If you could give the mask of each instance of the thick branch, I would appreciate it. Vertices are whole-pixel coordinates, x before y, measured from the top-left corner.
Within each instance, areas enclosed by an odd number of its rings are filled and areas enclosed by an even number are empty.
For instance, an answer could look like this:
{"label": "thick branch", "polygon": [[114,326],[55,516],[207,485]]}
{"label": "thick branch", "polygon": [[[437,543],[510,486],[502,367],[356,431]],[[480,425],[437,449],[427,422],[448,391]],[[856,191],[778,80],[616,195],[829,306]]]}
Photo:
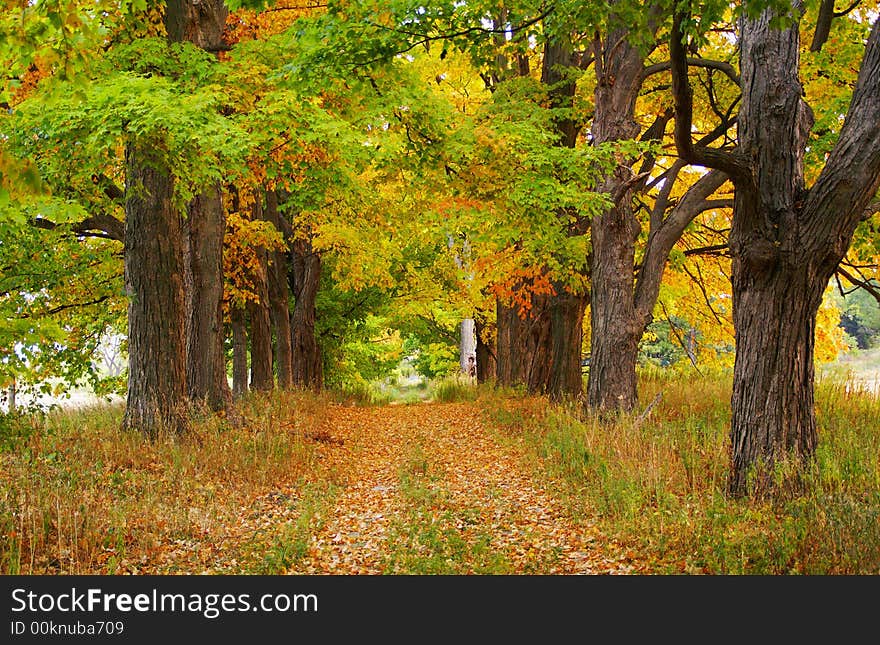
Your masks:
{"label": "thick branch", "polygon": [[834,16],[834,0],[822,0],[817,18],[817,22],[810,48],[810,52],[819,52],[829,37],[831,24]]}
{"label": "thick branch", "polygon": [[727,181],[728,177],[721,171],[713,170],[699,179],[687,192],[660,226],[650,232],[644,260],[639,270],[635,291],[635,306],[641,317],[647,323],[657,299],[664,269],[670,252],[690,222],[700,213],[715,206],[707,199]]}
{"label": "thick branch", "polygon": [[854,0],[845,10],[838,12],[834,10],[834,0],[822,0],[817,18],[817,23],[810,49],[811,52],[819,52],[827,41],[829,37],[831,25],[834,18],[846,16],[861,4],[861,0]]}
{"label": "thick branch", "polygon": [[[686,57],[687,66],[718,70],[725,74],[732,82],[738,86],[740,85],[741,79],[733,65],[725,61],[720,61],[694,57]],[[652,75],[665,71],[671,70],[672,65],[672,61],[667,61],[656,63],[645,67],[642,76],[645,79]]]}
{"label": "thick branch", "polygon": [[93,182],[100,187],[106,196],[114,202],[120,205],[124,205],[125,195],[124,190],[120,187],[103,172],[92,177]]}
{"label": "thick branch", "polygon": [[874,22],[868,41],[851,103],[839,137],[819,177],[809,193],[803,213],[805,239],[814,241],[816,253],[830,253],[834,265],[845,256],[853,233],[880,185],[880,84],[877,80],[880,76],[880,18]]}
{"label": "thick branch", "polygon": [[[70,229],[75,235],[86,237],[94,237],[119,241],[124,243],[124,223],[111,215],[101,213],[90,217],[80,222],[70,225]],[[52,231],[60,226],[54,222],[38,216],[31,223],[38,228]]]}
{"label": "thick branch", "polygon": [[675,143],[680,157],[689,163],[716,169],[723,171],[733,179],[748,178],[748,167],[738,159],[736,153],[700,146],[695,146],[691,137],[693,118],[693,93],[688,78],[688,66],[681,29],[682,15],[677,12],[674,17],[670,43],[670,51],[672,79],[672,88],[675,110]]}

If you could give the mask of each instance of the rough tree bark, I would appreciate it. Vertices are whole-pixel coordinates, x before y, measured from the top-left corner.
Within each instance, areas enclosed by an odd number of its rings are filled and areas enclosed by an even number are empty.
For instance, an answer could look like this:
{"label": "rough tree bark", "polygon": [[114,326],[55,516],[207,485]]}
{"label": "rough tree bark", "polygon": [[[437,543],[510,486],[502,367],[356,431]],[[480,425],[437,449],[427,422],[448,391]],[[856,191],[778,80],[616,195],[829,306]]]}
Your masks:
{"label": "rough tree bark", "polygon": [[723,155],[694,146],[690,139],[691,94],[679,25],[683,16],[676,15],[670,45],[673,61],[673,92],[676,103],[676,141],[680,154],[693,162],[725,170],[733,178],[736,193],[730,242],[736,353],[731,411],[731,470],[728,489],[733,496],[771,492],[780,484],[797,484],[797,477],[774,481],[773,470],[782,461],[802,465],[813,456],[818,442],[813,399],[814,363],[814,336],[817,312],[827,283],[848,249],[863,212],[880,184],[880,33],[878,21],[871,30],[852,100],[837,142],[816,182],[809,190],[804,186],[803,157],[813,119],[798,76],[800,3],[793,3],[794,24],[785,29],[771,28],[771,10],[739,23],[743,95],[736,152]]}
{"label": "rough tree bark", "polygon": [[173,204],[174,185],[172,172],[151,155],[152,146],[146,143],[131,143],[126,146],[125,251],[124,257],[126,290],[129,297],[128,316],[129,370],[126,407],[122,426],[154,438],[164,431],[182,433],[187,430],[185,320],[184,265],[182,217]]}
{"label": "rough tree bark", "polygon": [[320,390],[323,386],[323,361],[315,330],[316,318],[316,298],[320,282],[321,264],[320,255],[313,250],[309,239],[296,238],[291,242],[291,269],[289,276],[294,297],[294,307],[291,321],[293,358],[293,383],[299,387]]}
{"label": "rough tree bark", "polygon": [[[642,330],[637,320],[634,299],[634,276],[635,242],[641,229],[632,209],[633,169],[623,162],[601,183],[600,190],[610,195],[613,206],[592,221],[591,296],[591,336],[587,404],[598,410],[632,410],[637,403],[636,362]],[[625,28],[608,32],[603,42],[597,39],[594,53],[597,82],[595,92],[595,112],[592,131],[595,145],[637,138],[641,129],[635,119],[635,104],[642,81],[643,57],[638,48],[631,44]]]}
{"label": "rough tree bark", "polygon": [[477,379],[478,383],[483,383],[491,381],[496,378],[496,363],[495,344],[489,336],[488,324],[479,313],[475,319],[476,354],[477,370]]}
{"label": "rough tree bark", "polygon": [[583,393],[583,376],[581,365],[583,334],[583,320],[588,299],[587,294],[574,294],[567,291],[560,285],[556,285],[556,294],[550,297],[551,359],[551,370],[546,390],[552,399],[577,398]]}
{"label": "rough tree bark", "polygon": [[[125,245],[126,288],[129,294],[129,377],[124,427],[138,430],[155,437],[163,428],[181,433],[187,429],[186,412],[188,393],[193,391],[197,398],[224,405],[230,398],[218,381],[216,340],[209,337],[198,339],[199,351],[204,350],[205,365],[189,370],[187,356],[197,356],[195,348],[187,353],[187,327],[217,336],[222,349],[222,324],[216,325],[214,303],[206,301],[216,294],[216,284],[203,293],[193,290],[187,299],[184,289],[185,274],[189,273],[195,280],[211,282],[216,258],[200,256],[189,267],[180,213],[172,205],[174,185],[171,170],[157,160],[148,142],[137,142],[126,146]],[[206,49],[216,48],[221,41],[227,12],[222,0],[171,0],[166,4],[165,23],[168,40],[172,42],[189,41]],[[195,254],[222,251],[222,224],[220,244],[211,239],[189,241]],[[216,222],[192,226],[197,235],[215,235]],[[196,308],[208,318],[194,322]],[[193,306],[193,316],[187,317],[187,303]],[[207,195],[206,201],[212,204],[217,195]],[[187,382],[190,374],[193,380],[191,389]],[[226,384],[225,369],[222,378]]]}
{"label": "rough tree bark", "polygon": [[547,296],[531,294],[531,308],[526,312],[520,312],[517,306],[508,306],[500,300],[496,301],[496,323],[497,327],[496,348],[496,375],[497,383],[502,386],[512,387],[523,385],[531,392],[544,392],[549,379],[551,360],[551,344],[550,315]]}
{"label": "rough tree bark", "polygon": [[[221,187],[216,183],[206,187],[189,205],[187,211],[187,345],[187,390],[191,405],[205,405],[213,411],[231,411],[232,397],[227,378],[225,350],[225,329],[222,310],[223,286],[223,266],[222,261],[225,218]],[[228,11],[223,0],[171,0],[167,2],[165,22],[168,41],[173,42],[189,42],[209,52],[217,52],[223,48],[223,34]]]}
{"label": "rough tree bark", "polygon": [[[288,254],[278,249],[270,253],[268,271],[268,289],[271,319],[274,330],[274,353],[277,381],[279,388],[288,389],[293,385],[293,358],[288,279]],[[278,231],[282,231],[278,208],[277,193],[273,190],[267,190],[264,216]]]}
{"label": "rough tree bark", "polygon": [[[261,247],[255,250],[258,260],[255,272],[251,277],[257,297],[257,301],[249,300],[246,307],[250,324],[250,360],[251,376],[250,387],[254,390],[268,391],[274,388],[274,379],[272,357],[272,333],[268,286],[268,252]],[[259,193],[253,206],[253,220],[263,219],[263,207]]]}
{"label": "rough tree bark", "polygon": [[[554,399],[579,398],[583,392],[583,377],[581,369],[583,318],[588,299],[587,293],[575,293],[556,280],[553,284],[553,293],[548,297],[549,333],[549,363],[546,375],[539,389]],[[555,119],[555,124],[559,137],[555,145],[573,149],[576,145],[579,128],[571,115],[576,87],[574,82],[567,78],[564,70],[574,66],[570,43],[548,42],[544,48],[541,82],[549,88],[551,107],[569,115]],[[584,218],[572,217],[564,210],[555,214],[562,223],[573,219],[567,231],[570,236],[584,235],[590,223]]]}
{"label": "rough tree bark", "polygon": [[222,265],[225,218],[219,187],[213,187],[206,190],[189,204],[187,224],[188,242],[188,282],[187,297],[188,313],[187,338],[187,389],[191,404],[202,404],[215,411],[230,410],[232,406],[232,394],[227,380],[225,345],[225,327],[223,317],[223,269]]}

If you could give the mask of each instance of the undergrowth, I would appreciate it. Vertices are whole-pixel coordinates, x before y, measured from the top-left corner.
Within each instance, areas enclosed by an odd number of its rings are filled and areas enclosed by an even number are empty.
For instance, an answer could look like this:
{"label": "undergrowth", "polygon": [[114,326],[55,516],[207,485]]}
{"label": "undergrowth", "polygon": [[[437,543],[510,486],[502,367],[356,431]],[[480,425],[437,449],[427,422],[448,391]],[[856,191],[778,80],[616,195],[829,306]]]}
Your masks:
{"label": "undergrowth", "polygon": [[[803,476],[804,490],[770,499],[731,499],[727,495],[730,377],[672,378],[655,373],[642,375],[640,410],[612,421],[598,419],[576,404],[550,404],[545,398],[452,380],[432,385],[434,400],[473,401],[500,440],[523,452],[547,490],[559,496],[576,516],[597,516],[601,531],[633,553],[644,573],[766,574],[879,574],[880,563],[880,399],[828,378],[817,383],[816,398],[820,443],[813,465]],[[234,555],[234,572],[274,574],[289,570],[302,559],[338,487],[316,458],[316,442],[328,404],[378,404],[372,391],[345,395],[293,393],[253,394],[239,402],[240,424],[209,416],[195,424],[191,440],[163,436],[155,441],[121,430],[121,407],[105,406],[76,411],[0,416],[0,574],[90,574],[157,573],[178,545],[217,545],[253,499],[280,489],[292,490],[286,521],[253,536],[250,547]],[[384,564],[387,573],[502,574],[511,572],[511,563],[491,547],[492,536],[478,528],[479,509],[457,507],[450,502],[431,454],[413,445],[398,475],[405,513],[391,524]]]}
{"label": "undergrowth", "polygon": [[[727,497],[730,382],[728,378],[674,379],[655,376],[641,379],[642,410],[607,423],[576,405],[555,406],[537,397],[518,401],[500,397],[483,399],[486,416],[504,440],[526,444],[532,465],[552,482],[561,482],[559,493],[575,513],[598,513],[604,530],[639,553],[649,573],[764,574],[879,574],[880,566],[880,399],[828,380],[818,383],[816,394],[820,444],[813,466],[805,476],[804,490],[774,499],[737,500]],[[645,418],[642,413],[659,393],[661,397]]]}
{"label": "undergrowth", "polygon": [[0,447],[0,574],[90,574],[141,573],[146,563],[160,561],[162,552],[179,544],[216,540],[227,525],[234,524],[247,501],[280,485],[303,480],[314,466],[314,448],[303,437],[316,426],[327,403],[323,398],[307,394],[276,393],[271,395],[250,395],[239,403],[241,423],[234,425],[214,416],[195,423],[190,440],[166,436],[154,441],[121,429],[122,408],[109,406],[4,419]]}

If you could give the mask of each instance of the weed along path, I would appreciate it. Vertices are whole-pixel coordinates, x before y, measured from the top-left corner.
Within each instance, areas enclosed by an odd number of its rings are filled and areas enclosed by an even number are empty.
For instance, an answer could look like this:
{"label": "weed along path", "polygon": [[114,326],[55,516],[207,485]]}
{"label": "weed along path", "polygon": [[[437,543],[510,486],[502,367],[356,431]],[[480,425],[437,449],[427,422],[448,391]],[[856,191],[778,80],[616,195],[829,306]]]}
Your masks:
{"label": "weed along path", "polygon": [[335,473],[337,487],[330,500],[310,514],[308,531],[300,531],[290,548],[293,553],[284,562],[284,572],[292,574],[584,574],[629,573],[632,567],[614,555],[614,546],[602,538],[590,522],[573,520],[559,503],[529,475],[514,446],[501,446],[481,420],[481,413],[474,403],[425,404],[377,407],[331,407],[322,429],[313,435],[322,471]]}

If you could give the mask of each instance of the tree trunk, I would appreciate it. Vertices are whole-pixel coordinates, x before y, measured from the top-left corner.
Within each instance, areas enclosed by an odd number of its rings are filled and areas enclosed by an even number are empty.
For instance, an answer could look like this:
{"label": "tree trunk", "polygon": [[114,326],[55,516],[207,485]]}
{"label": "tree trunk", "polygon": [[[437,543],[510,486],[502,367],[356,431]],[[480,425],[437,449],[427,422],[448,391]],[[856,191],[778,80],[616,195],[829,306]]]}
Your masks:
{"label": "tree trunk", "polygon": [[203,404],[213,411],[229,410],[232,405],[232,394],[229,387],[226,369],[225,340],[225,328],[223,320],[223,270],[222,261],[225,220],[219,187],[211,187],[190,202],[188,222],[189,287],[187,298],[189,317],[187,332],[187,386],[191,404]]}
{"label": "tree trunk", "polygon": [[476,365],[476,348],[475,323],[473,319],[463,319],[459,326],[460,335],[459,342],[460,367],[461,373],[470,376],[476,377],[477,368]]}
{"label": "tree trunk", "polygon": [[[583,392],[583,379],[580,365],[582,352],[583,318],[587,300],[587,295],[571,293],[561,282],[554,282],[554,292],[548,297],[549,335],[548,365],[545,375],[533,383],[532,391],[545,392],[554,400],[579,398]],[[576,146],[579,126],[570,114],[576,89],[575,83],[565,75],[565,69],[574,66],[570,43],[559,42],[549,43],[545,45],[542,66],[542,83],[548,86],[552,107],[569,116],[555,118],[554,122],[559,136],[555,145],[572,149]],[[586,234],[589,224],[588,220],[579,216],[571,217],[567,211],[561,210],[555,214],[562,223],[573,219],[574,223],[568,225],[568,235],[573,237]]]}
{"label": "tree trunk", "polygon": [[292,332],[293,366],[293,383],[299,387],[320,390],[323,386],[323,366],[321,354],[315,331],[316,317],[316,298],[320,282],[321,262],[320,255],[314,252],[308,240],[298,239],[291,243],[292,267],[291,275],[294,298],[294,308],[291,322]]}
{"label": "tree trunk", "polygon": [[162,430],[181,434],[187,429],[186,400],[186,349],[185,345],[186,317],[183,279],[185,267],[181,216],[173,205],[173,175],[159,160],[152,157],[146,144],[126,146],[125,251],[125,280],[129,301],[128,313],[129,369],[126,408],[122,426],[155,438]]}
{"label": "tree trunk", "polygon": [[781,485],[798,484],[799,470],[774,472],[783,461],[799,466],[813,455],[818,441],[813,403],[815,318],[828,282],[850,246],[853,234],[880,181],[880,21],[873,25],[847,115],[837,141],[814,185],[805,189],[803,158],[812,125],[812,113],[803,100],[803,89],[799,79],[799,27],[797,21],[803,8],[796,1],[791,9],[795,24],[784,29],[772,27],[774,15],[770,9],[755,18],[741,18],[739,43],[743,98],[738,120],[738,140],[735,154],[722,155],[696,147],[690,140],[691,91],[688,82],[680,26],[685,16],[675,15],[670,46],[676,115],[676,142],[680,155],[690,161],[724,169],[734,179],[736,194],[730,239],[736,354],[732,400],[730,493],[735,496],[771,492]]}
{"label": "tree trunk", "polygon": [[810,267],[801,265],[800,258],[788,266],[752,267],[738,266],[733,275],[733,308],[737,342],[732,401],[732,468],[729,486],[733,495],[740,496],[753,490],[765,491],[773,487],[773,466],[788,455],[802,459],[813,454],[818,442],[814,409],[813,383],[814,377],[814,342],[816,318],[827,280],[819,278]]}
{"label": "tree trunk", "polygon": [[551,323],[547,296],[531,295],[531,308],[521,316],[517,307],[509,307],[499,300],[496,304],[497,310],[496,320],[497,330],[496,348],[497,366],[497,381],[499,385],[512,387],[524,385],[530,393],[543,393],[547,391],[551,373],[552,337],[550,327]]}
{"label": "tree trunk", "polygon": [[12,381],[8,386],[7,391],[7,414],[15,414],[17,407],[16,396],[17,398],[17,384],[14,377]]}
{"label": "tree trunk", "polygon": [[230,313],[233,343],[233,397],[238,399],[248,392],[248,342],[245,309],[233,306]]}
{"label": "tree trunk", "polygon": [[497,371],[496,375],[498,384],[507,387],[523,385],[527,382],[526,355],[526,335],[527,322],[517,314],[516,308],[507,306],[499,299],[496,303],[496,318],[497,332],[496,343]]}
{"label": "tree trunk", "polygon": [[[592,221],[591,298],[591,343],[587,401],[589,406],[599,410],[632,410],[637,402],[636,363],[642,328],[636,318],[634,295],[634,273],[635,243],[641,228],[632,211],[630,182],[634,174],[630,166],[622,164],[606,178],[601,187],[615,202],[611,208]],[[643,58],[638,49],[630,44],[625,30],[608,33],[602,47],[596,50],[597,85],[595,90],[594,143],[599,144],[636,138],[641,129],[635,119],[635,102],[641,85]]]}
{"label": "tree trunk", "polygon": [[475,320],[476,355],[477,377],[477,383],[484,383],[494,380],[496,377],[495,343],[487,339],[487,324],[479,315]]}
{"label": "tree trunk", "polygon": [[[223,287],[223,245],[225,229],[225,215],[219,185],[215,184],[206,187],[188,206],[187,236],[187,307],[188,311],[187,332],[187,390],[192,404],[203,404],[213,411],[230,411],[232,404],[232,397],[227,378],[225,354],[225,330],[222,311]],[[228,11],[223,0],[169,0],[166,4],[165,26],[168,40],[172,42],[189,42],[209,52],[219,52],[223,44],[223,34]]]}
{"label": "tree trunk", "polygon": [[208,52],[217,52],[221,50],[223,45],[223,34],[228,13],[224,0],[166,0],[165,24],[167,37],[170,42],[189,42]]}
{"label": "tree trunk", "polygon": [[633,270],[634,264],[634,245],[638,231],[628,200],[605,212],[593,221],[593,247],[591,303],[591,333],[590,366],[588,384],[588,404],[595,409],[612,411],[633,409],[637,402],[636,363],[642,330],[636,319]]}
{"label": "tree trunk", "polygon": [[[274,353],[278,384],[281,389],[289,389],[293,384],[293,358],[288,281],[288,254],[277,250],[270,254],[268,273],[268,289],[272,323],[274,330]],[[265,219],[273,224],[277,231],[282,229],[279,217],[277,196],[274,190],[266,190],[266,200]]]}
{"label": "tree trunk", "polygon": [[267,391],[274,388],[274,378],[272,360],[272,342],[271,319],[268,306],[263,302],[249,302],[247,307],[250,323],[250,339],[251,343],[250,360],[250,370],[251,374],[250,389]]}
{"label": "tree trunk", "polygon": [[556,285],[557,295],[550,297],[551,356],[552,367],[549,384],[547,390],[552,399],[576,399],[583,394],[583,377],[581,365],[583,334],[583,319],[587,302],[587,296],[566,292],[562,286]]}
{"label": "tree trunk", "polygon": [[[258,259],[255,273],[251,276],[257,299],[248,301],[247,308],[250,325],[251,350],[250,354],[251,372],[251,389],[266,391],[274,389],[274,382],[272,348],[272,333],[268,286],[268,255],[266,249],[261,247],[254,250]],[[258,194],[253,207],[253,220],[262,219],[263,207]]]}

